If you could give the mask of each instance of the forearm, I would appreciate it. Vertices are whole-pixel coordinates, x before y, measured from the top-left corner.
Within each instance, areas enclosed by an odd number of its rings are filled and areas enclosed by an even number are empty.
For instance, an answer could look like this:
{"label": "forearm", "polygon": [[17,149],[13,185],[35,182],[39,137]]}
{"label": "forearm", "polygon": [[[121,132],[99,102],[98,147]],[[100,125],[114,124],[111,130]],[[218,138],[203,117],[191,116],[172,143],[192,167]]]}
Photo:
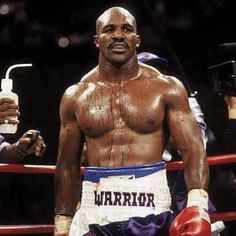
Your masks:
{"label": "forearm", "polygon": [[183,155],[185,180],[186,184],[188,190],[195,189],[202,189],[207,190],[208,186],[209,178],[209,168],[208,166],[206,154],[204,150],[202,150],[197,152],[189,151]]}
{"label": "forearm", "polygon": [[56,202],[54,224],[55,222],[54,235],[57,236],[68,235],[71,224],[76,208],[77,203],[78,203],[81,192],[81,177],[80,166],[76,165],[63,165],[57,164],[55,176],[55,188]]}
{"label": "forearm", "polygon": [[58,167],[56,168],[55,179],[55,190],[56,202],[55,213],[58,214],[65,214],[65,215],[74,213],[79,200],[80,200],[81,190],[81,176],[80,167],[76,166],[67,167],[63,166],[65,167]]}
{"label": "forearm", "polygon": [[0,153],[0,162],[3,163],[19,163],[25,159],[26,154],[16,143],[14,144],[8,145],[3,148]]}

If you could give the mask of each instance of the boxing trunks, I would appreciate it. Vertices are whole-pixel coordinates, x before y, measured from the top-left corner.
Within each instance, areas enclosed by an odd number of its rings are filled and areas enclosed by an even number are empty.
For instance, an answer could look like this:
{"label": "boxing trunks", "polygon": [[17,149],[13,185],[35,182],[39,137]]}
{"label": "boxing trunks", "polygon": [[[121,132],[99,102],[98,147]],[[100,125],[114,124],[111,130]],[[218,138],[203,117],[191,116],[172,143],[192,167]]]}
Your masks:
{"label": "boxing trunks", "polygon": [[86,167],[82,189],[81,207],[76,213],[73,219],[69,236],[96,235],[110,235],[115,236],[130,235],[141,236],[168,235],[168,229],[174,217],[170,209],[171,199],[166,177],[166,171],[164,162],[155,164],[143,165],[125,167],[107,168],[98,168]]}

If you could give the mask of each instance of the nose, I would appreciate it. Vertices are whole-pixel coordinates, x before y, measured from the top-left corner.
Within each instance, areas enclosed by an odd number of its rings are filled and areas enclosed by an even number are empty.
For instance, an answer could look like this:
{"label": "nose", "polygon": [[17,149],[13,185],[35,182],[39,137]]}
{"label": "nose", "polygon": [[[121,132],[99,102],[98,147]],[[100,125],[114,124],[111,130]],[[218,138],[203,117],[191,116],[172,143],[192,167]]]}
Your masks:
{"label": "nose", "polygon": [[120,40],[124,38],[124,35],[121,29],[117,29],[112,36],[113,39],[119,39]]}

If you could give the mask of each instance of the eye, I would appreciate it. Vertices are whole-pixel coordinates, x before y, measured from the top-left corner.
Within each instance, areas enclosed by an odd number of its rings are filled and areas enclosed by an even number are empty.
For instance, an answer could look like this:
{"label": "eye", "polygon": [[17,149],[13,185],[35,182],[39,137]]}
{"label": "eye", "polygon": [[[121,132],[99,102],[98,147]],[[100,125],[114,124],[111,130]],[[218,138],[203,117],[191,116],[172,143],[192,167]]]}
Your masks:
{"label": "eye", "polygon": [[123,31],[126,32],[134,32],[133,28],[130,26],[124,26]]}
{"label": "eye", "polygon": [[114,31],[114,28],[112,27],[106,27],[108,28],[104,28],[102,32],[105,33],[110,33]]}
{"label": "eye", "polygon": [[112,32],[112,29],[108,29],[106,30],[104,31],[106,32]]}

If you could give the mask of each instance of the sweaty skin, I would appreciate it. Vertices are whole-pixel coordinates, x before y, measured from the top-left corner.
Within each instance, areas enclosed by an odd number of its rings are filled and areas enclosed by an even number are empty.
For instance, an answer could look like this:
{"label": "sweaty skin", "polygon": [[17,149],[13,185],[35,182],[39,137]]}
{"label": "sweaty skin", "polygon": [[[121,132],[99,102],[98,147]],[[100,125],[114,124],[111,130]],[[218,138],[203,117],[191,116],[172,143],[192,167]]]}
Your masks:
{"label": "sweaty skin", "polygon": [[184,162],[187,189],[198,188],[206,189],[208,184],[208,169],[205,153],[198,126],[189,106],[186,92],[181,82],[173,77],[164,75],[152,67],[137,62],[136,50],[140,43],[140,38],[137,34],[135,18],[124,8],[111,8],[98,18],[96,28],[97,34],[94,38],[95,45],[99,50],[99,57],[98,66],[85,75],[80,82],[68,88],[62,98],[60,108],[61,123],[58,158],[56,170],[56,211],[62,213],[74,212],[81,193],[81,179],[80,174],[81,156],[84,145],[86,145],[86,152],[89,166],[105,167],[125,166],[161,162],[163,151],[171,135],[175,145],[180,152]]}

